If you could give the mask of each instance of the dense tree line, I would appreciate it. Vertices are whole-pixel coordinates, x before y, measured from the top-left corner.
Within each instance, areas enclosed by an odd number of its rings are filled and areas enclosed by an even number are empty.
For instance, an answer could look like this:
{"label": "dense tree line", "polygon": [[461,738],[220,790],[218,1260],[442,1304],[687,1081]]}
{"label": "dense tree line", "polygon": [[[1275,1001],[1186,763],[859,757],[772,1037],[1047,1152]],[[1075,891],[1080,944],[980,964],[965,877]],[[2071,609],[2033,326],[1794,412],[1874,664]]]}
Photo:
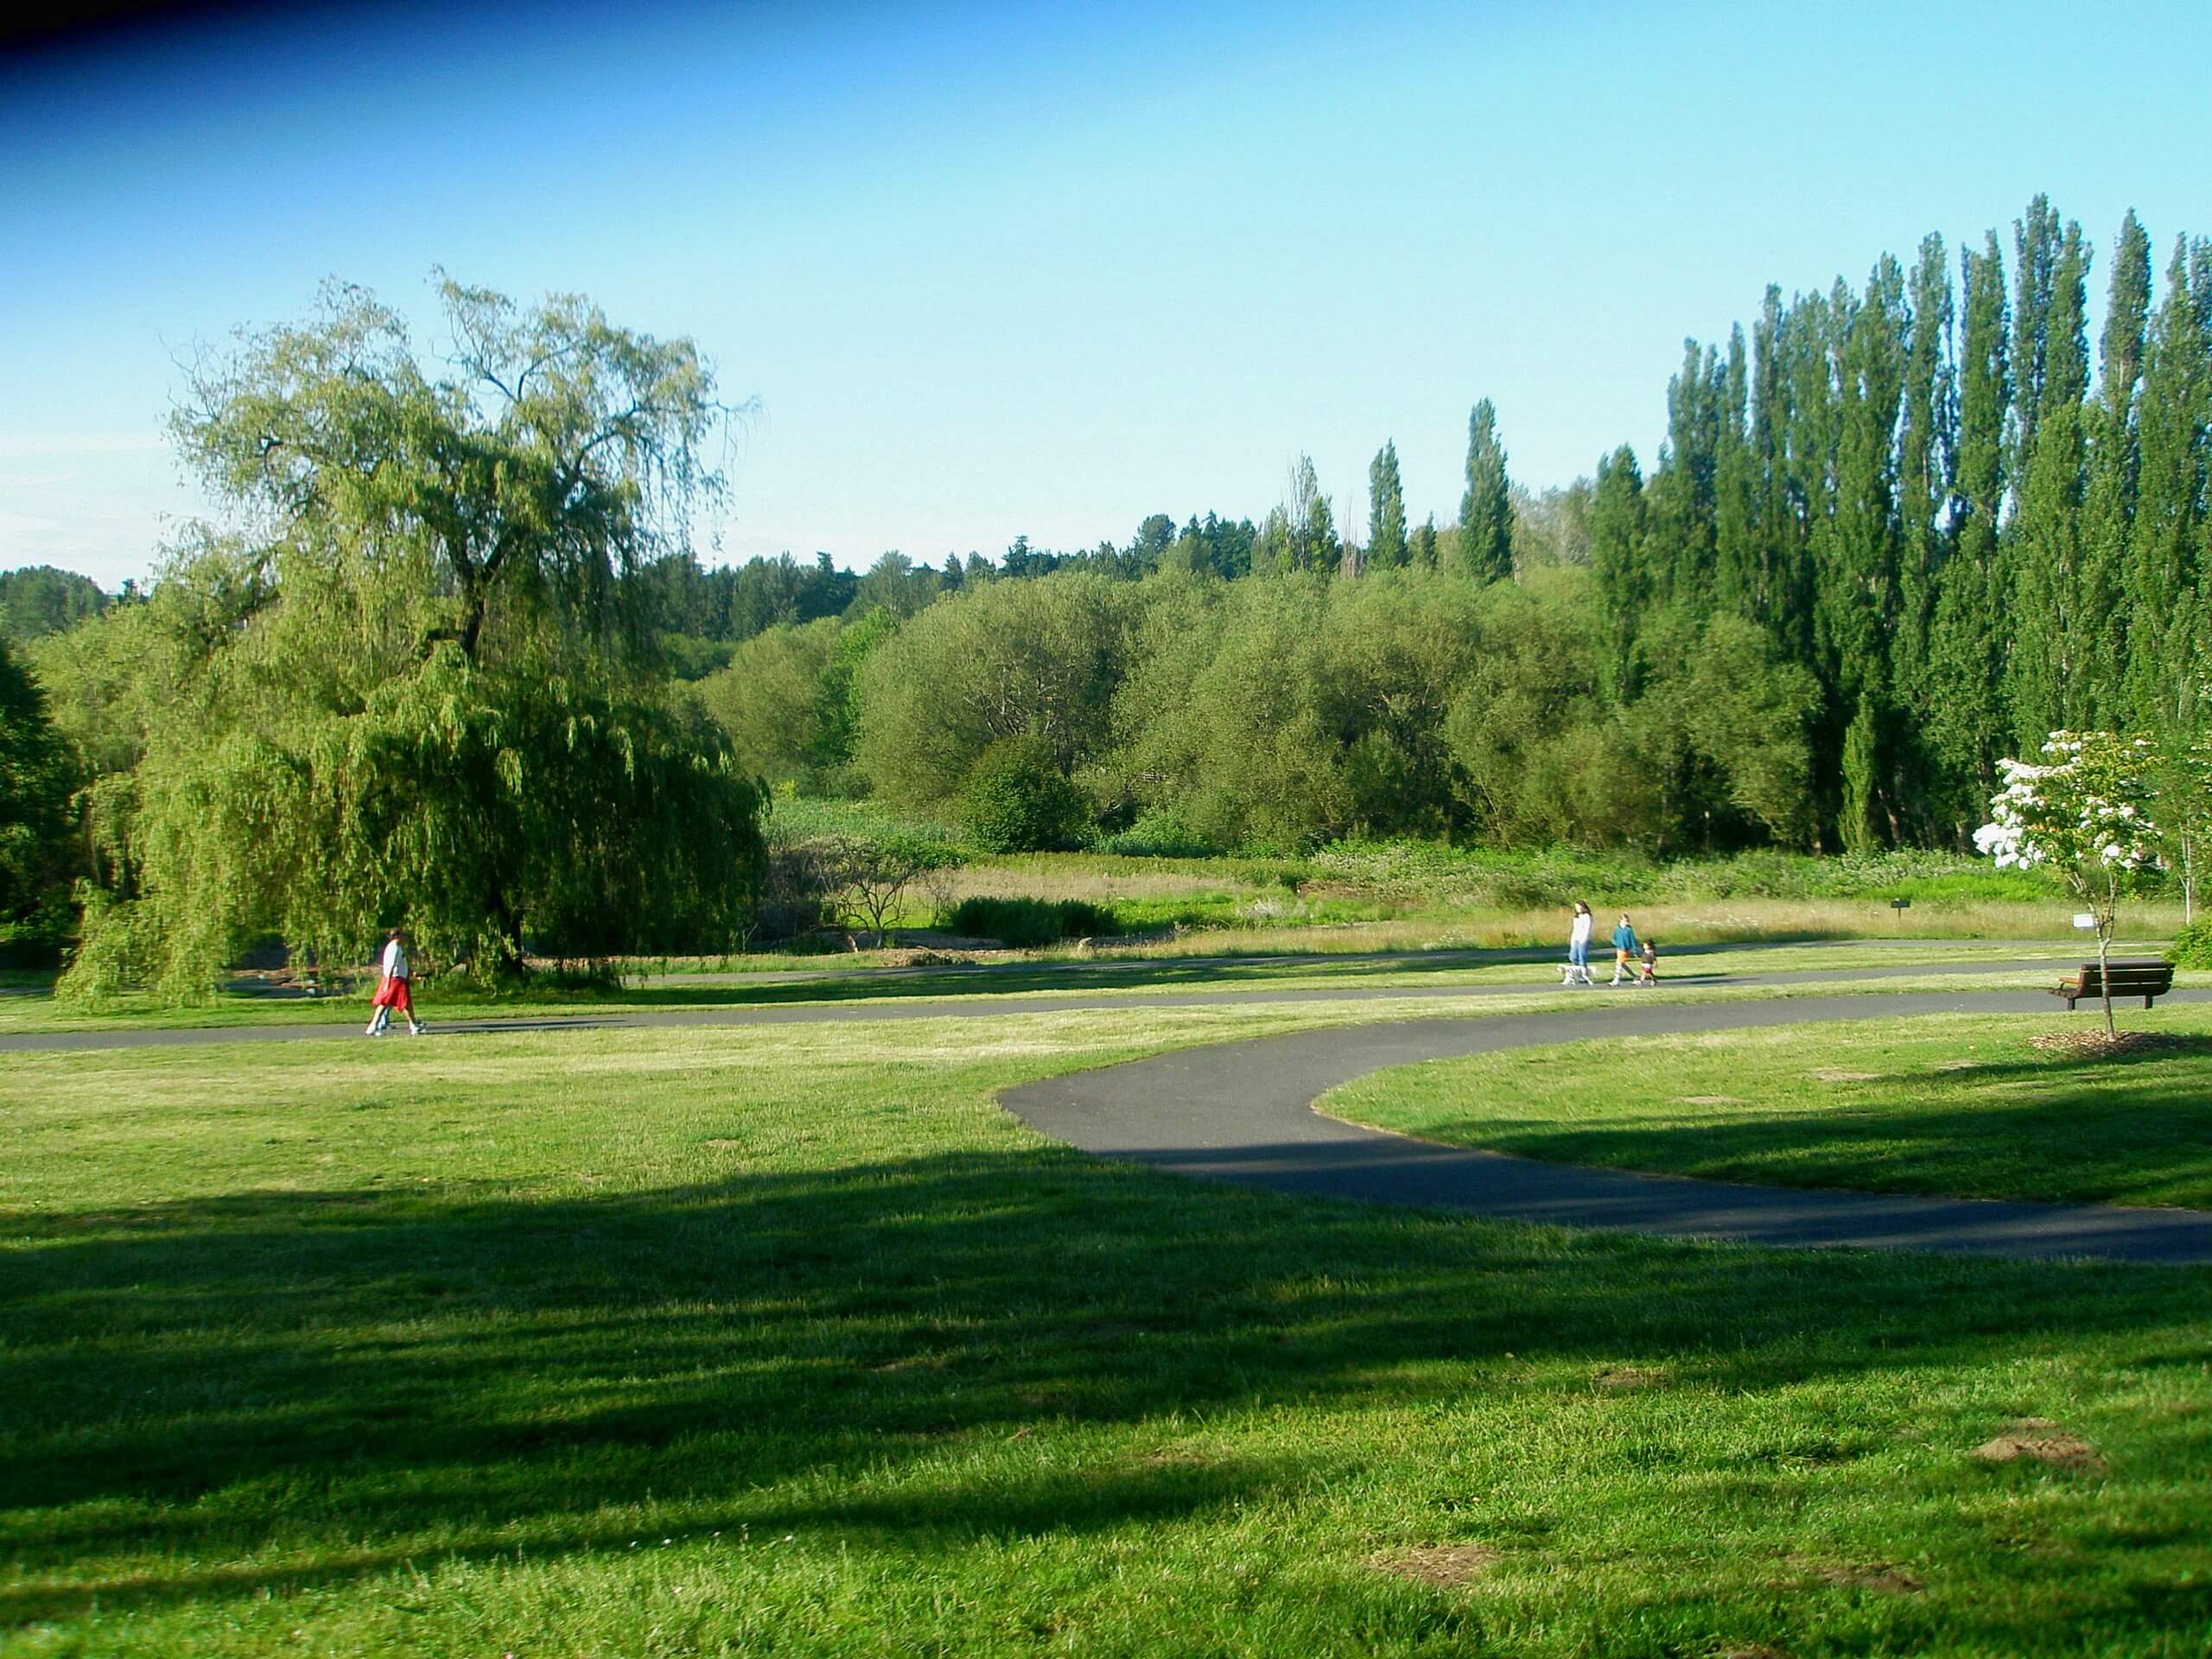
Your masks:
{"label": "dense tree line", "polygon": [[[759,847],[750,779],[956,812],[988,793],[1001,817],[1192,849],[1384,833],[1688,849],[1764,841],[1820,849],[1966,842],[1999,781],[1998,763],[2063,727],[2183,736],[2202,732],[2212,411],[2212,245],[2184,236],[2161,263],[2132,213],[2113,243],[2093,353],[2090,241],[2039,197],[2005,237],[1876,260],[1866,280],[1764,302],[1720,346],[1687,341],[1649,467],[1624,446],[1567,488],[1535,494],[1513,484],[1499,411],[1474,404],[1457,522],[1412,524],[1394,441],[1370,464],[1363,538],[1301,454],[1261,518],[1147,516],[1126,544],[914,561],[892,551],[860,573],[785,556],[707,571],[682,542],[690,500],[720,486],[696,449],[718,409],[695,353],[617,330],[578,301],[519,317],[498,297],[448,288],[462,372],[435,379],[417,366],[390,313],[341,293],[315,325],[263,338],[197,392],[178,435],[207,479],[274,535],[188,538],[149,598],[46,632],[99,600],[48,572],[23,580],[37,686],[10,696],[61,741],[72,804],[7,830],[17,887],[63,860],[93,884],[96,940],[167,939],[153,971],[188,979],[257,930],[335,950],[377,919],[404,912],[455,952],[512,962],[530,938],[594,950],[723,934],[739,924]],[[1052,778],[1032,813],[1006,796]]]}
{"label": "dense tree line", "polygon": [[[741,652],[708,690],[751,765],[804,787],[865,787],[918,804],[955,801],[965,771],[995,743],[1039,736],[1090,791],[1103,823],[1166,813],[1208,845],[1360,830],[1683,844],[1759,837],[1816,849],[1968,842],[2008,754],[2033,751],[2053,728],[2195,729],[2204,681],[2208,430],[2212,429],[2212,252],[2202,240],[2178,240],[2155,288],[2148,238],[2131,213],[2116,238],[2098,352],[2089,353],[2088,243],[2039,197],[2012,230],[2011,262],[1993,232],[1958,261],[1931,235],[1910,266],[1885,255],[1866,280],[1784,299],[1777,287],[1722,348],[1691,341],[1667,391],[1668,435],[1649,472],[1623,447],[1573,487],[1535,497],[1511,486],[1496,409],[1475,405],[1459,523],[1408,528],[1395,442],[1373,459],[1365,543],[1347,542],[1309,458],[1293,466],[1280,503],[1255,527],[1150,520],[1130,546],[1067,560],[1028,551],[920,592],[915,570],[866,639],[778,629]],[[1056,583],[1027,596],[992,590],[992,578],[1046,575]]]}
{"label": "dense tree line", "polygon": [[1859,289],[1843,283],[1787,302],[1771,288],[1747,340],[1738,328],[1724,349],[1690,343],[1669,392],[1669,437],[1647,481],[1626,449],[1601,462],[1591,494],[1592,560],[1605,607],[1608,657],[1626,695],[1629,652],[1655,613],[1674,607],[1743,617],[1816,679],[1820,697],[1811,723],[1816,845],[1961,841],[1980,818],[2003,755],[2033,751],[2055,728],[2167,730],[2194,726],[2206,671],[2203,651],[2208,422],[2212,422],[2212,249],[2202,239],[2177,239],[2154,302],[2150,239],[2131,213],[2113,243],[2103,327],[2094,365],[2088,346],[2091,246],[2038,197],[2013,229],[2011,270],[1994,232],[1952,265],[1940,237],[1927,238],[1910,268],[1885,255]]}

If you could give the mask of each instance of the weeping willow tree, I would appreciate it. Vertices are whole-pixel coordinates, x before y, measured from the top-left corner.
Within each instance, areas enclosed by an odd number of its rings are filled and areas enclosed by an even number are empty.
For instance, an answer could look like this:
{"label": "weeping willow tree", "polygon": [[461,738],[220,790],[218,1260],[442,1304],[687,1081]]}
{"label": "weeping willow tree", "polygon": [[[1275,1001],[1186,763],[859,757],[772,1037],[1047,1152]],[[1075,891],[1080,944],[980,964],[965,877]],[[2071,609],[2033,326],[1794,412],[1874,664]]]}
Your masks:
{"label": "weeping willow tree", "polygon": [[439,287],[454,349],[439,370],[424,367],[397,316],[356,289],[330,289],[310,323],[251,337],[197,372],[173,428],[184,454],[237,515],[230,534],[200,534],[165,569],[154,604],[168,696],[132,772],[131,811],[108,831],[111,885],[87,899],[84,944],[65,984],[88,995],[143,981],[178,999],[203,995],[244,945],[274,934],[326,961],[356,961],[383,926],[407,925],[428,962],[457,962],[487,977],[518,971],[529,950],[568,957],[721,947],[740,933],[757,899],[764,799],[716,727],[671,700],[648,642],[639,575],[649,561],[681,548],[694,509],[723,487],[705,452],[729,415],[695,347],[618,328],[583,300],[561,296],[524,313],[500,296],[446,281]]}

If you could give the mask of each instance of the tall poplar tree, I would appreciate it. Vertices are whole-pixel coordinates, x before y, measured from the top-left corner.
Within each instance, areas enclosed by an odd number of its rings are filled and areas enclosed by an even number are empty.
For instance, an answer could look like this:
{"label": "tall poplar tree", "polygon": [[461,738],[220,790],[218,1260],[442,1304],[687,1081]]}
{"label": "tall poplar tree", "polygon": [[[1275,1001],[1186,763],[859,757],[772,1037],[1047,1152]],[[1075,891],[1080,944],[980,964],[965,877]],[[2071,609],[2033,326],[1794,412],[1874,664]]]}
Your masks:
{"label": "tall poplar tree", "polygon": [[1370,508],[1367,560],[1373,566],[1386,568],[1405,565],[1408,557],[1405,507],[1395,441],[1387,441],[1370,465]]}
{"label": "tall poplar tree", "polygon": [[2212,518],[2212,242],[2178,238],[2167,270],[2165,295],[2148,328],[2139,404],[2138,488],[2125,587],[2130,615],[2126,691],[2137,728],[2162,734],[2194,730],[2205,718],[2200,701],[2204,667],[2199,639],[2208,596],[2202,585],[2212,571],[2208,526]]}
{"label": "tall poplar tree", "polygon": [[1600,686],[1608,700],[1617,705],[1629,702],[1634,695],[1630,668],[1634,642],[1654,598],[1645,554],[1643,483],[1633,451],[1624,445],[1597,462],[1588,519],[1592,570],[1599,597],[1605,637],[1599,665]]}
{"label": "tall poplar tree", "polygon": [[1891,644],[1894,690],[1903,720],[1898,729],[1904,796],[1916,819],[1924,819],[1932,803],[1929,783],[1936,768],[1926,739],[1925,711],[1943,695],[1930,671],[1937,586],[1948,547],[1941,528],[1948,512],[1956,436],[1955,383],[1952,359],[1953,299],[1945,245],[1940,235],[1923,238],[1910,284],[1903,418],[1898,437],[1898,613]]}
{"label": "tall poplar tree", "polygon": [[1422,525],[1413,531],[1409,543],[1409,563],[1426,569],[1435,569],[1439,562],[1439,535],[1433,514],[1430,514]]}
{"label": "tall poplar tree", "polygon": [[1748,438],[1749,463],[1753,480],[1755,514],[1754,543],[1758,563],[1752,613],[1774,636],[1782,637],[1790,581],[1802,531],[1791,505],[1787,485],[1785,449],[1789,423],[1788,381],[1781,353],[1783,313],[1780,288],[1770,283],[1764,295],[1760,316],[1753,329]]}
{"label": "tall poplar tree", "polygon": [[1895,258],[1885,255],[1871,275],[1864,296],[1853,309],[1844,338],[1833,557],[1821,575],[1820,632],[1826,676],[1834,690],[1835,711],[1852,721],[1843,755],[1843,794],[1839,827],[1847,847],[1854,849],[1896,839],[1898,832],[1891,677],[1888,649],[1899,607],[1896,454],[1893,443],[1906,367],[1904,275]]}
{"label": "tall poplar tree", "polygon": [[1456,563],[1462,573],[1484,582],[1507,579],[1512,575],[1512,510],[1506,455],[1498,435],[1494,404],[1486,397],[1477,403],[1471,413],[1466,470],[1467,488],[1462,506]]}
{"label": "tall poplar tree", "polygon": [[[1836,297],[1816,294],[1797,297],[1782,320],[1779,346],[1788,400],[1783,448],[1783,489],[1794,531],[1783,563],[1776,630],[1789,658],[1810,665],[1815,662],[1815,614],[1818,569],[1828,555],[1832,541],[1838,431],[1839,321]],[[1816,750],[1816,776],[1833,777],[1834,752]]]}
{"label": "tall poplar tree", "polygon": [[2125,638],[2129,624],[2125,605],[2130,531],[2136,510],[2139,458],[2137,405],[2145,352],[2151,289],[2149,243],[2133,210],[2126,215],[2115,247],[2105,324],[2101,340],[2099,391],[2087,419],[2088,460],[2081,539],[2081,567],[2074,603],[2072,652],[2081,684],[2074,712],[2083,727],[2108,729],[2124,718],[2126,709]]}
{"label": "tall poplar tree", "polygon": [[2035,446],[2048,372],[2050,317],[2064,238],[2059,216],[2044,194],[2037,194],[2014,229],[2016,290],[2012,317],[2011,447],[2007,467],[2017,488],[2024,486],[2028,459]]}
{"label": "tall poplar tree", "polygon": [[1761,620],[1764,577],[1760,544],[1759,469],[1746,427],[1751,375],[1745,334],[1740,326],[1732,328],[1728,352],[1719,383],[1715,410],[1714,531],[1715,596],[1721,607],[1753,621]]}
{"label": "tall poplar tree", "polygon": [[2081,523],[2086,458],[2083,397],[2087,388],[2086,283],[2089,257],[2078,225],[2069,221],[2061,238],[2043,317],[2041,381],[2031,415],[2022,417],[2033,439],[2025,454],[2017,513],[2010,526],[2013,647],[2008,663],[2007,691],[2015,734],[2024,752],[2037,751],[2051,730],[2075,726],[2083,693],[2080,659]]}
{"label": "tall poplar tree", "polygon": [[1934,810],[1948,821],[1953,838],[1962,842],[1997,788],[1996,761],[2012,747],[2003,696],[2005,662],[2007,583],[1999,560],[1999,533],[2005,492],[2005,436],[2011,398],[2010,350],[2002,253],[1993,231],[1981,251],[1962,250],[1963,331],[1958,375],[1958,419],[1949,554],[1942,567],[1930,629],[1930,691],[1921,718],[1938,770],[1940,798]]}

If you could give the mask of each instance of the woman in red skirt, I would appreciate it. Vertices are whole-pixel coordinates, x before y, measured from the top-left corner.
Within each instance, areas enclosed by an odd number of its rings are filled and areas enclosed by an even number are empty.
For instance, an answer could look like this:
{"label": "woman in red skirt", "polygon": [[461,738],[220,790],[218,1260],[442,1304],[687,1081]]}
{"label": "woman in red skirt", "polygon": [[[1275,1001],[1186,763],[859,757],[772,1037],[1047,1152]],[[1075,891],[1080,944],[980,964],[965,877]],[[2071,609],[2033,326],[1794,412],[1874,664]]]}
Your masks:
{"label": "woman in red skirt", "polygon": [[372,1036],[383,1034],[395,1008],[407,1018],[410,1034],[420,1034],[424,1028],[416,1019],[412,1009],[409,967],[404,930],[396,928],[390,932],[380,964],[382,978],[372,1004],[374,1012],[365,1033]]}

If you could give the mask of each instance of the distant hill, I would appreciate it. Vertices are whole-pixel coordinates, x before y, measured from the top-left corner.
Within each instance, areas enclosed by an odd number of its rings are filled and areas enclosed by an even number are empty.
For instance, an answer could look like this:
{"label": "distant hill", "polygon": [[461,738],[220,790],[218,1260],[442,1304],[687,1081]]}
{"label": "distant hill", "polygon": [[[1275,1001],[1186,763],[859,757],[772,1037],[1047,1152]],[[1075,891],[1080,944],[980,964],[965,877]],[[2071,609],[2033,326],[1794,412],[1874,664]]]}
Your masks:
{"label": "distant hill", "polygon": [[99,613],[109,602],[109,597],[91,578],[41,564],[0,573],[0,635],[13,642],[26,641],[67,629],[85,618]]}

